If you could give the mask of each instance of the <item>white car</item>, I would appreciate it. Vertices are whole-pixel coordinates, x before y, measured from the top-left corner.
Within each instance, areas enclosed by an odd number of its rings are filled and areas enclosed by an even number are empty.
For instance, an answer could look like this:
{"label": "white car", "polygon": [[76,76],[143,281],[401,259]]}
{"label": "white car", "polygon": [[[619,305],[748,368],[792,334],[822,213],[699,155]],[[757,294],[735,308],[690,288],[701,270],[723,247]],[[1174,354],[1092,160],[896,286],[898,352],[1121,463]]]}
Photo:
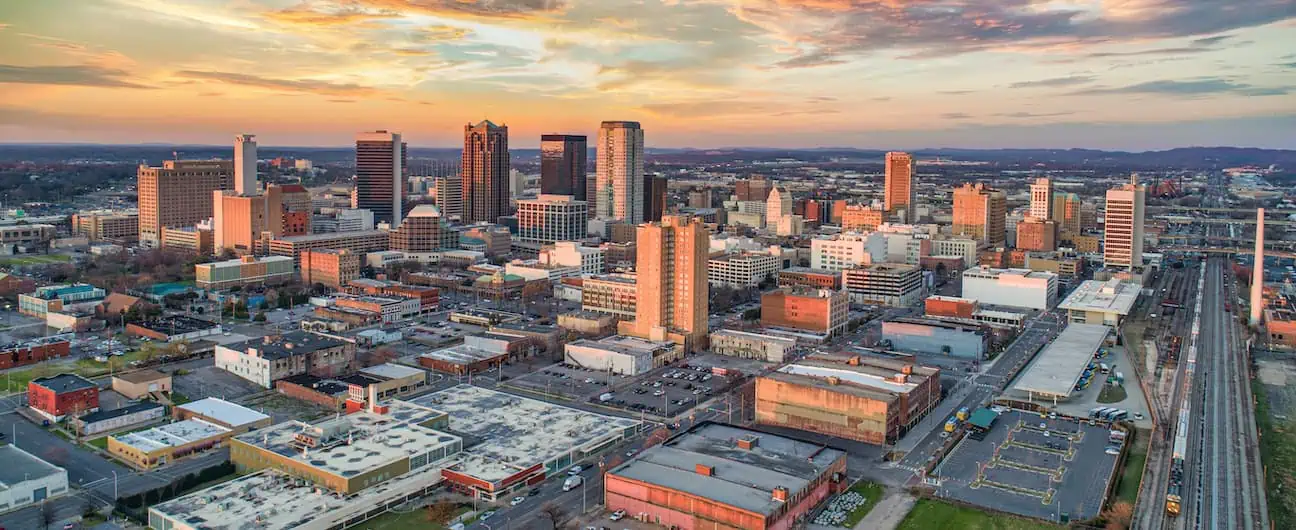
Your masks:
{"label": "white car", "polygon": [[479,518],[479,520],[486,520],[492,517],[495,513],[492,509],[491,511],[487,511],[481,514]]}
{"label": "white car", "polygon": [[569,469],[568,474],[569,475],[576,475],[580,474],[583,470],[583,466],[577,465]]}
{"label": "white car", "polygon": [[510,503],[511,506],[516,506],[524,502],[525,502],[526,498],[524,497],[519,496],[512,499]]}
{"label": "white car", "polygon": [[618,510],[609,515],[609,520],[614,521],[618,521],[624,517],[626,513],[625,510]]}

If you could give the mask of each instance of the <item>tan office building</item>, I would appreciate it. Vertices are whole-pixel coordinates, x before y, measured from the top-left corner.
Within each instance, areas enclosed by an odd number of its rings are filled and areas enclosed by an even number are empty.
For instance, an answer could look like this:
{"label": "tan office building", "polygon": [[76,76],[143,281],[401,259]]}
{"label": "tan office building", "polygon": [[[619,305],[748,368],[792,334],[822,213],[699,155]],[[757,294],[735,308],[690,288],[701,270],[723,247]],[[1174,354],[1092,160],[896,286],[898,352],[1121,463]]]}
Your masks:
{"label": "tan office building", "polygon": [[1031,184],[1030,189],[1031,199],[1029,213],[1028,217],[1040,220],[1053,219],[1054,200],[1053,185],[1050,179],[1046,178],[1038,178]]}
{"label": "tan office building", "polygon": [[137,176],[139,223],[139,237],[142,247],[160,247],[162,228],[190,226],[213,216],[212,191],[232,189],[233,171],[233,161],[186,161],[168,160],[159,167],[139,166]]}
{"label": "tan office building", "polygon": [[343,249],[319,249],[305,251],[300,254],[302,282],[307,285],[321,284],[339,290],[349,282],[360,277],[360,254]]}
{"label": "tan office building", "polygon": [[1052,220],[1041,220],[1033,218],[1029,218],[1017,224],[1017,233],[1016,248],[1020,250],[1047,251],[1052,251],[1057,249],[1057,223]]}
{"label": "tan office building", "polygon": [[1106,193],[1106,204],[1103,251],[1105,267],[1137,268],[1142,266],[1145,202],[1146,188],[1137,182],[1137,176],[1133,176],[1130,183],[1110,190]]}
{"label": "tan office building", "polygon": [[1052,218],[1058,225],[1059,234],[1080,234],[1082,230],[1081,221],[1082,202],[1079,196],[1073,193],[1055,193],[1052,211]]}
{"label": "tan office building", "polygon": [[981,183],[972,184],[968,183],[954,191],[953,214],[953,229],[955,235],[972,238],[979,243],[994,246],[1004,246],[1006,238],[1006,195],[1001,191],[992,189]]}
{"label": "tan office building", "polygon": [[73,215],[72,222],[74,234],[84,236],[93,241],[128,241],[137,239],[139,234],[139,214],[134,212],[93,211],[95,212],[84,212]]}
{"label": "tan office building", "polygon": [[619,324],[620,333],[657,341],[669,340],[683,345],[686,351],[700,351],[706,347],[708,328],[708,265],[710,237],[701,220],[685,216],[665,216],[661,223],[648,223],[639,226],[637,233],[638,248],[636,277],[638,297],[634,321]]}
{"label": "tan office building", "polygon": [[850,205],[845,207],[842,217],[842,229],[845,231],[873,231],[884,222],[884,212],[878,209],[862,205]]}
{"label": "tan office building", "polygon": [[910,154],[902,152],[887,152],[885,159],[885,181],[884,204],[885,210],[889,213],[894,213],[898,210],[906,211],[905,222],[910,223],[915,222],[916,206],[915,162]]}

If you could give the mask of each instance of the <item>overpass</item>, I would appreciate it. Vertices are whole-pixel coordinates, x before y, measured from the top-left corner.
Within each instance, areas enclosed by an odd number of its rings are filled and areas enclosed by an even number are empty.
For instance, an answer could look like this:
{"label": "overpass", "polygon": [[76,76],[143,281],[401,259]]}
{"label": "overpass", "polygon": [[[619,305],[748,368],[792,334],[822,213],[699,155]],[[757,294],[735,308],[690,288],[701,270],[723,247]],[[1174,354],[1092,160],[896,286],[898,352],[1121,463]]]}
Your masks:
{"label": "overpass", "polygon": [[[1254,216],[1243,219],[1226,219],[1203,217],[1194,217],[1171,215],[1161,215],[1154,218],[1174,224],[1246,224],[1255,225],[1257,220]],[[1270,220],[1266,219],[1265,225],[1283,226],[1296,225],[1296,221],[1280,220]]]}
{"label": "overpass", "polygon": [[[1156,246],[1157,252],[1187,252],[1217,254],[1254,254],[1254,248],[1207,248],[1188,246]],[[1286,251],[1265,250],[1265,257],[1296,258],[1296,252]]]}
{"label": "overpass", "polygon": [[[1220,213],[1239,213],[1249,215],[1254,220],[1256,209],[1238,208],[1206,207],[1195,207],[1171,205],[1145,205],[1147,211],[1180,212],[1197,212]],[[1271,209],[1265,208],[1266,216],[1284,216],[1296,214],[1296,210],[1288,209]]]}
{"label": "overpass", "polygon": [[[1204,241],[1212,243],[1222,243],[1247,244],[1254,247],[1254,238],[1238,238],[1223,236],[1213,236],[1194,234],[1159,234],[1155,237],[1159,240],[1168,240],[1178,243],[1183,243],[1193,241]],[[1274,248],[1283,249],[1296,248],[1296,241],[1292,240],[1276,240],[1266,239],[1265,243],[1267,248]]]}

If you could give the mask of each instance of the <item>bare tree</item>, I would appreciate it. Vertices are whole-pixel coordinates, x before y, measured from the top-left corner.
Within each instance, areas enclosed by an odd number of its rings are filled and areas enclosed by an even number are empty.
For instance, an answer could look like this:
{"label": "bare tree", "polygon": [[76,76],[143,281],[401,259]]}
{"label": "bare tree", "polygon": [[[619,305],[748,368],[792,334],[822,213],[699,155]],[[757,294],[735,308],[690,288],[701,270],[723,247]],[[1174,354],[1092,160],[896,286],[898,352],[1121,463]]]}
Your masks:
{"label": "bare tree", "polygon": [[47,500],[43,500],[41,506],[41,516],[44,528],[48,528],[57,521],[57,513],[52,503]]}
{"label": "bare tree", "polygon": [[553,530],[557,530],[565,525],[568,519],[568,513],[563,507],[553,502],[546,502],[539,510],[541,517],[547,519],[551,522]]}
{"label": "bare tree", "polygon": [[1103,518],[1107,521],[1106,530],[1125,530],[1129,527],[1133,517],[1133,507],[1128,501],[1118,501],[1111,506],[1107,511],[1103,513]]}

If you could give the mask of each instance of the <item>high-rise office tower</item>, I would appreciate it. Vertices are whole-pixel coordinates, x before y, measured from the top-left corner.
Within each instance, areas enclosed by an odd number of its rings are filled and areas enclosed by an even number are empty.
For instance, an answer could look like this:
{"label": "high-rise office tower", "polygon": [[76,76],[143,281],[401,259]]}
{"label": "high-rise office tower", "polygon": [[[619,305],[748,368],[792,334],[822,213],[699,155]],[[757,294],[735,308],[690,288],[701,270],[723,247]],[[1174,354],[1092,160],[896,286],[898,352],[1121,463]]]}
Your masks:
{"label": "high-rise office tower", "polygon": [[235,137],[234,158],[234,167],[235,171],[234,184],[236,195],[254,195],[259,193],[259,185],[257,181],[257,145],[253,134],[242,134]]}
{"label": "high-rise office tower", "polygon": [[517,241],[550,244],[560,241],[573,241],[582,239],[587,232],[588,208],[584,202],[575,200],[569,195],[541,195],[537,198],[518,201],[517,223]]}
{"label": "high-rise office tower", "polygon": [[562,195],[570,195],[580,201],[585,201],[587,194],[587,137],[582,135],[546,134],[541,137],[541,194]]}
{"label": "high-rise office tower", "polygon": [[1051,180],[1047,178],[1038,178],[1030,186],[1030,204],[1029,217],[1038,220],[1051,220],[1053,217],[1054,199],[1053,186]]}
{"label": "high-rise office tower", "polygon": [[636,224],[644,220],[643,200],[644,148],[644,133],[638,122],[626,121],[606,121],[601,124],[598,137],[595,209],[597,218],[623,221]]}
{"label": "high-rise office tower", "polygon": [[792,216],[792,198],[791,193],[774,186],[768,195],[766,201],[766,226],[777,227],[784,217]]}
{"label": "high-rise office tower", "polygon": [[902,210],[905,214],[904,220],[907,224],[916,222],[916,199],[915,164],[911,155],[903,152],[888,152],[885,157],[884,208],[889,214]]}
{"label": "high-rise office tower", "polygon": [[356,182],[354,207],[373,211],[376,222],[388,222],[394,227],[398,226],[403,215],[403,197],[406,187],[406,170],[407,164],[406,147],[398,133],[379,130],[378,131],[359,133],[356,137]]}
{"label": "high-rise office tower", "polygon": [[1052,218],[1056,223],[1061,234],[1079,235],[1082,231],[1081,214],[1083,207],[1080,197],[1074,193],[1058,193],[1053,194]]}
{"label": "high-rise office tower", "polygon": [[464,213],[462,177],[457,174],[453,174],[434,178],[433,191],[435,203],[440,209],[441,213],[448,219],[462,220]]}
{"label": "high-rise office tower", "polygon": [[461,165],[464,210],[463,219],[465,223],[481,222],[498,223],[499,217],[510,215],[510,157],[508,149],[508,126],[499,126],[487,120],[474,124],[467,124],[464,129],[464,146]]}
{"label": "high-rise office tower", "polygon": [[234,164],[230,161],[191,161],[167,160],[160,167],[139,166],[137,176],[140,245],[155,248],[160,246],[162,229],[192,226],[213,216],[213,191],[231,189],[233,185]]}
{"label": "high-rise office tower", "polygon": [[643,179],[644,203],[644,221],[649,222],[656,222],[661,220],[666,210],[667,178],[656,174],[646,174]]}
{"label": "high-rise office tower", "polygon": [[1142,266],[1144,229],[1145,200],[1146,188],[1138,183],[1137,175],[1132,175],[1130,183],[1109,190],[1106,194],[1106,207],[1104,229],[1104,266],[1109,267],[1120,267],[1132,269]]}
{"label": "high-rise office tower", "polygon": [[686,351],[699,351],[705,348],[708,334],[708,265],[710,238],[701,220],[696,218],[668,215],[659,223],[645,223],[637,228],[636,284],[638,297],[634,321],[621,323],[618,328],[621,333],[651,340],[668,340],[684,345]]}
{"label": "high-rise office tower", "polygon": [[738,201],[766,201],[773,188],[772,183],[764,177],[758,176],[745,181],[738,181],[735,185],[735,194]]}
{"label": "high-rise office tower", "polygon": [[1001,191],[992,189],[981,183],[972,184],[968,183],[954,191],[953,212],[953,234],[974,239],[980,243],[992,246],[1004,246],[1006,238],[1006,195]]}

